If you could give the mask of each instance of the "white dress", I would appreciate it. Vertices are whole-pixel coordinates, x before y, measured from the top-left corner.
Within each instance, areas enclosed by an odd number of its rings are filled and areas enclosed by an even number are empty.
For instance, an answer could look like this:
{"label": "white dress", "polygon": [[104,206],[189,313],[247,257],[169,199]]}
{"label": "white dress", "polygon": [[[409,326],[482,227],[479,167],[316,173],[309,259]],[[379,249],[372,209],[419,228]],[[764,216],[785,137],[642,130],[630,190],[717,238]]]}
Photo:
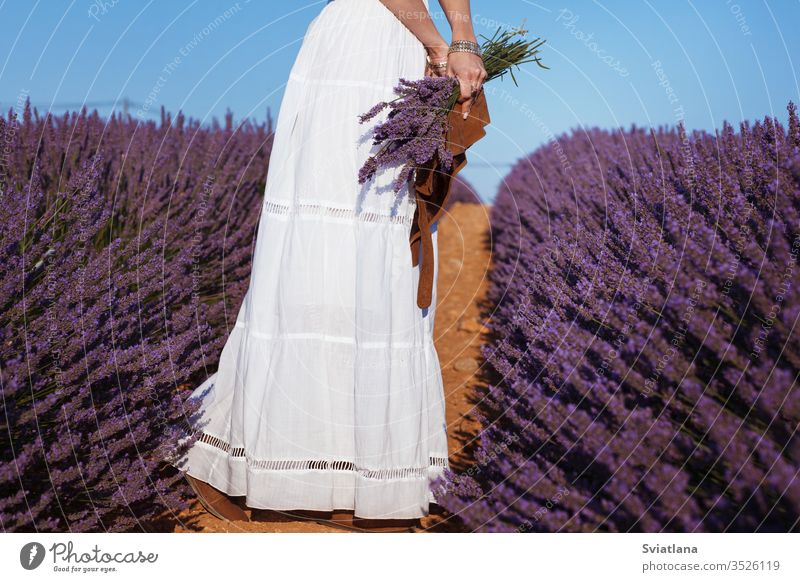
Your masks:
{"label": "white dress", "polygon": [[[175,466],[233,496],[246,496],[245,503],[251,508],[320,510],[349,509],[362,518],[413,518],[426,515],[435,496],[430,483],[448,464],[443,385],[433,337],[435,290],[429,310],[415,305],[419,268],[412,265],[409,237],[415,204],[406,187],[397,194],[390,187],[400,167],[384,170],[370,183],[358,185],[357,172],[369,154],[378,150],[370,141],[372,125],[385,118],[386,111],[369,124],[359,124],[358,116],[380,101],[390,99],[399,78],[419,79],[424,75],[425,51],[418,39],[378,0],[335,0],[325,5],[309,26],[291,71],[279,111],[248,290],[220,358],[219,369],[190,395],[202,400],[201,409],[190,425],[202,436]],[[436,255],[436,231],[433,227],[434,259]]]}

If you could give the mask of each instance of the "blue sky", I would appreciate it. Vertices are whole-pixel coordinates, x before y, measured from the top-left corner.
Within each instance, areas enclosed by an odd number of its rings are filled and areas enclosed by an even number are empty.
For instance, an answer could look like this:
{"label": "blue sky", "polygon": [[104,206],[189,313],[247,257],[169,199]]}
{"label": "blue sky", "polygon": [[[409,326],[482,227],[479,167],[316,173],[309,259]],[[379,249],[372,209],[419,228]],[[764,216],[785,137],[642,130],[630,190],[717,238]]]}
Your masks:
{"label": "blue sky", "polygon": [[[672,124],[682,118],[689,128],[717,129],[725,119],[733,123],[770,114],[785,120],[787,101],[800,101],[800,39],[793,29],[800,20],[800,1],[668,0],[531,2],[526,0],[471,0],[476,33],[489,35],[499,26],[525,25],[531,35],[546,38],[544,57],[550,71],[529,64],[517,75],[519,87],[509,79],[486,85],[492,124],[486,137],[472,148],[465,173],[486,200],[492,200],[503,176],[514,161],[570,129],[597,126],[607,128]],[[263,121],[269,107],[276,117],[286,78],[309,22],[324,7],[324,0],[0,0],[0,103],[5,111],[27,95],[40,110],[62,111],[87,103],[106,115],[126,97],[132,114],[156,118],[161,105],[205,121],[231,110],[237,119],[247,116]],[[450,35],[437,0],[430,0],[431,13],[446,38]]]}

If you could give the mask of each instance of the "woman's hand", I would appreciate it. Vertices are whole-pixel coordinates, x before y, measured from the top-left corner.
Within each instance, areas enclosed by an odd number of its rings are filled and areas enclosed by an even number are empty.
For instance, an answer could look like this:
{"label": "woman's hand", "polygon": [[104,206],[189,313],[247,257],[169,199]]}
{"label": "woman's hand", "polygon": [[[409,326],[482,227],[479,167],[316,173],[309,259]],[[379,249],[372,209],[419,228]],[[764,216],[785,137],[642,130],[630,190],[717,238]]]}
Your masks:
{"label": "woman's hand", "polygon": [[466,119],[472,106],[482,87],[487,75],[482,58],[478,55],[467,52],[451,52],[448,58],[447,75],[457,78],[460,84],[461,92],[458,102],[462,104],[463,118]]}
{"label": "woman's hand", "polygon": [[426,62],[425,72],[425,76],[441,77],[446,75],[446,68],[442,67],[432,67],[430,63],[439,63],[448,61],[448,45],[442,40],[442,44],[427,48],[427,55],[430,62]]}

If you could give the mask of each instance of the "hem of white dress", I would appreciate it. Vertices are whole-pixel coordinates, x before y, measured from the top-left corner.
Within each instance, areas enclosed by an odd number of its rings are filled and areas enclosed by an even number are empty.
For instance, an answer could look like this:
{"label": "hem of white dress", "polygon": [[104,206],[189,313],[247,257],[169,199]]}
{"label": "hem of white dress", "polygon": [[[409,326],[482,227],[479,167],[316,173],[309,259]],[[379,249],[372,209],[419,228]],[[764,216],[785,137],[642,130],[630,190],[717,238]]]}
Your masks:
{"label": "hem of white dress", "polygon": [[245,496],[245,506],[253,509],[326,511],[353,510],[355,517],[367,519],[413,519],[429,515],[429,504],[437,501],[430,484],[450,466],[446,454],[431,453],[430,457],[442,460],[442,464],[431,464],[421,470],[423,474],[412,477],[382,478],[367,477],[357,470],[329,469],[271,469],[255,468],[250,465],[246,456],[234,456],[215,445],[198,440],[185,456],[178,460],[166,459],[169,463],[182,472],[204,481],[231,496]]}

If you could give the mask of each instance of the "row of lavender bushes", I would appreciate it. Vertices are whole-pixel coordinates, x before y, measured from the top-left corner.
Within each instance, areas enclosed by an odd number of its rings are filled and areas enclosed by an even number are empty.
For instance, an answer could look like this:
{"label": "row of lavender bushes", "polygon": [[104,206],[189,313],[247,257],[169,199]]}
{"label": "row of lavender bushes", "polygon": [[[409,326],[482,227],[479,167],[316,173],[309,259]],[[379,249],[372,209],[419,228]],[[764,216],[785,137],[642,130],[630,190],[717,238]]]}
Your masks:
{"label": "row of lavender bushes", "polygon": [[800,461],[798,373],[800,369],[800,264],[800,133],[795,106],[789,103],[788,127],[771,117],[734,128],[727,124],[716,134],[672,128],[574,132],[520,160],[507,177],[492,210],[491,339],[484,347],[488,385],[475,409],[482,423],[474,466],[442,482],[441,502],[468,531],[797,531],[800,514]]}
{"label": "row of lavender bushes", "polygon": [[446,211],[452,207],[455,203],[474,204],[481,204],[482,201],[475,188],[468,180],[460,175],[457,175],[453,180],[450,191],[444,206]]}
{"label": "row of lavender bushes", "polygon": [[182,418],[194,410],[183,404],[189,389],[212,371],[248,284],[251,254],[272,142],[272,121],[234,125],[232,116],[210,126],[162,113],[162,121],[141,123],[129,116],[104,119],[84,111],[61,116],[41,115],[27,105],[0,118],[0,286],[0,391],[3,413],[0,419],[0,521],[3,531],[153,531],[171,514],[187,507],[191,492],[179,474],[161,460],[171,450]]}

